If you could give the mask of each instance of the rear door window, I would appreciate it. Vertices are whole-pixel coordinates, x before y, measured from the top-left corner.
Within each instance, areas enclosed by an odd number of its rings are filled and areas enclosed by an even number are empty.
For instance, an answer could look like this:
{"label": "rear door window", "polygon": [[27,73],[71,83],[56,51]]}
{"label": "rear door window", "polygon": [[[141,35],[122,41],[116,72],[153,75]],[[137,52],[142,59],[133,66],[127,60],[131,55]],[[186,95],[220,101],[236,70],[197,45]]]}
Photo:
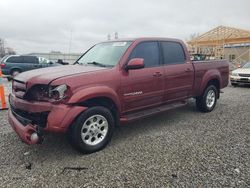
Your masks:
{"label": "rear door window", "polygon": [[180,64],[185,63],[185,54],[181,44],[176,42],[161,42],[162,51],[164,60],[164,64]]}
{"label": "rear door window", "polygon": [[144,60],[145,67],[155,67],[160,65],[159,60],[159,50],[158,43],[156,42],[143,42],[139,44],[138,44],[132,52],[130,56],[130,59],[137,58],[143,58]]}
{"label": "rear door window", "polygon": [[33,56],[23,56],[23,63],[34,64],[38,64],[39,62],[37,57]]}
{"label": "rear door window", "polygon": [[9,57],[6,61],[6,62],[11,63],[22,63],[22,57],[20,56],[11,56],[13,57]]}

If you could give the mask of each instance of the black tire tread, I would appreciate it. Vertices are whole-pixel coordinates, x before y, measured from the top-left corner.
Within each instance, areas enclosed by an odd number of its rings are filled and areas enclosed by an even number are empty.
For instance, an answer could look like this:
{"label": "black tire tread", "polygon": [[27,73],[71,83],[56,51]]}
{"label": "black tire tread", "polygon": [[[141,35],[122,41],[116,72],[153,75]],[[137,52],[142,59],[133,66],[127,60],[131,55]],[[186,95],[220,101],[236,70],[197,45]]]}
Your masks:
{"label": "black tire tread", "polygon": [[196,100],[196,107],[197,107],[199,111],[204,112],[211,112],[214,108],[216,106],[217,98],[216,96],[215,102],[214,106],[213,107],[209,109],[206,105],[206,96],[209,90],[212,89],[214,90],[216,95],[217,96],[218,96],[218,92],[219,92],[217,88],[215,87],[217,86],[212,85],[208,85],[204,91],[202,95],[202,96],[197,97]]}
{"label": "black tire tread", "polygon": [[[93,106],[95,107],[91,107],[79,115],[78,117],[71,126],[68,132],[68,139],[70,144],[77,150],[82,153],[88,154],[91,153],[98,151],[104,148],[110,142],[114,129],[115,126],[114,119],[110,110],[102,106]],[[81,127],[83,123],[86,119],[95,114],[99,114],[105,116],[109,123],[109,127],[108,132],[105,139],[102,142],[95,146],[90,146],[85,144],[80,137],[80,133]]]}

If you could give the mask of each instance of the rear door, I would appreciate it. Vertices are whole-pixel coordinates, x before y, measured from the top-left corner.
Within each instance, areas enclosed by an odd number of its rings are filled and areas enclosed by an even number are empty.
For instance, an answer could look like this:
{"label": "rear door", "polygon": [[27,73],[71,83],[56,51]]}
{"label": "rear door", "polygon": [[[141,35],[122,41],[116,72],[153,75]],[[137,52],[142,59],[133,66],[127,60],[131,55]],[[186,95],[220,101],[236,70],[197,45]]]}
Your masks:
{"label": "rear door", "polygon": [[164,72],[165,87],[164,102],[171,102],[177,100],[184,99],[191,95],[194,79],[194,71],[192,63],[187,61],[186,59],[184,50],[181,43],[169,41],[170,42],[166,41],[167,42],[160,42],[161,46],[164,65]]}
{"label": "rear door", "polygon": [[37,57],[35,56],[22,56],[23,58],[22,66],[23,66],[25,70],[24,71],[32,70],[35,69],[40,68],[43,66],[39,64],[39,61]]}
{"label": "rear door", "polygon": [[143,58],[144,60],[145,68],[133,70],[124,71],[121,78],[121,92],[123,99],[123,112],[129,112],[140,109],[144,108],[158,105],[162,103],[164,92],[164,87],[163,68],[160,64],[160,59],[159,46],[158,42],[154,42],[148,41],[150,42],[142,42],[137,45],[132,52],[130,56],[128,61],[134,58]]}

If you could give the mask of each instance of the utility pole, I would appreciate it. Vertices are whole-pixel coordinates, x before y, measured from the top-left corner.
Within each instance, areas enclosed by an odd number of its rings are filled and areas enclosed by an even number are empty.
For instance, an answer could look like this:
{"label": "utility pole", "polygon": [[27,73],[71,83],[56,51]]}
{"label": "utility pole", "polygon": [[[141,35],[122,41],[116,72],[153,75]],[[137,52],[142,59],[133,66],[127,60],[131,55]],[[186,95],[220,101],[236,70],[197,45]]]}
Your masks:
{"label": "utility pole", "polygon": [[111,35],[109,33],[107,36],[107,40],[110,41],[111,39]]}
{"label": "utility pole", "polygon": [[0,57],[3,57],[5,54],[5,49],[4,40],[0,38]]}
{"label": "utility pole", "polygon": [[[69,61],[71,57],[70,56],[71,51],[72,39],[72,30],[70,30],[70,35],[69,44],[68,57]],[[65,62],[65,59],[64,60]]]}
{"label": "utility pole", "polygon": [[115,32],[115,39],[118,39],[118,32]]}

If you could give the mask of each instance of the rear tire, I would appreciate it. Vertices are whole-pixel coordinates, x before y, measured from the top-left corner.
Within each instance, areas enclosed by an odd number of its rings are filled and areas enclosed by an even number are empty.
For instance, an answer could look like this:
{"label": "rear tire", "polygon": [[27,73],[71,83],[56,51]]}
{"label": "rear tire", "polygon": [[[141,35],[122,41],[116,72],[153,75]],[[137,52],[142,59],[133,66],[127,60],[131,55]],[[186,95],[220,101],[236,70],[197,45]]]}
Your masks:
{"label": "rear tire", "polygon": [[235,83],[231,83],[232,86],[235,87],[239,85]]}
{"label": "rear tire", "polygon": [[11,71],[11,74],[12,78],[13,78],[22,72],[18,69],[15,69]]}
{"label": "rear tire", "polygon": [[197,97],[196,100],[196,105],[198,109],[202,112],[210,112],[215,108],[217,101],[218,92],[219,92],[217,88],[213,85],[209,85],[205,90],[202,96]]}
{"label": "rear tire", "polygon": [[72,125],[69,131],[69,141],[72,146],[76,149],[82,153],[92,153],[100,150],[106,147],[106,146],[110,141],[114,130],[115,124],[114,118],[111,113],[110,110],[104,107],[100,106],[95,106],[97,107],[91,107],[85,111],[81,114],[80,115]]}

